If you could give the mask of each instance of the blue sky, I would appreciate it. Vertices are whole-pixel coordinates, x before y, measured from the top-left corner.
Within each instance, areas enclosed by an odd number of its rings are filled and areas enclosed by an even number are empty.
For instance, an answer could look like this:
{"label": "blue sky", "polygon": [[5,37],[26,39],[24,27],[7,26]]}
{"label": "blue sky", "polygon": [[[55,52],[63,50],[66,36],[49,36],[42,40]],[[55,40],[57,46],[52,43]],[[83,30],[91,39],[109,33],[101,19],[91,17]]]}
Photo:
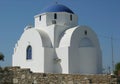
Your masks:
{"label": "blue sky", "polygon": [[24,30],[25,26],[29,25],[34,25],[34,16],[40,13],[41,10],[45,7],[56,2],[63,4],[67,6],[72,10],[74,11],[74,13],[78,15],[79,19],[79,25],[86,25],[92,28],[97,34],[100,41],[101,49],[102,49],[103,61],[103,66],[106,67],[111,66],[111,42],[110,37],[113,36],[114,40],[113,39],[114,57],[115,63],[119,61],[120,61],[120,0],[0,0],[0,50],[5,56],[5,61],[0,63],[1,66],[11,66],[13,50],[15,44],[20,37],[22,33]]}

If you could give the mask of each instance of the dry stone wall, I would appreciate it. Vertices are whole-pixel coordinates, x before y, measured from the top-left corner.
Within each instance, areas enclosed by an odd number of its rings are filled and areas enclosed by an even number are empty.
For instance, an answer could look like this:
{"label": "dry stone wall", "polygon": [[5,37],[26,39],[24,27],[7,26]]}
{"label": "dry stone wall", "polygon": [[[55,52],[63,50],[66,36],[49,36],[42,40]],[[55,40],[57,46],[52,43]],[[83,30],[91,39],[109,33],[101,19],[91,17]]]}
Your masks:
{"label": "dry stone wall", "polygon": [[7,68],[2,69],[4,68],[0,68],[0,84],[116,84],[120,84],[120,83],[118,83],[119,79],[119,78],[114,77],[110,75],[103,74],[99,75],[88,75],[72,74],[59,74],[43,73],[33,73],[29,70],[31,69],[22,69],[19,67],[5,67]]}

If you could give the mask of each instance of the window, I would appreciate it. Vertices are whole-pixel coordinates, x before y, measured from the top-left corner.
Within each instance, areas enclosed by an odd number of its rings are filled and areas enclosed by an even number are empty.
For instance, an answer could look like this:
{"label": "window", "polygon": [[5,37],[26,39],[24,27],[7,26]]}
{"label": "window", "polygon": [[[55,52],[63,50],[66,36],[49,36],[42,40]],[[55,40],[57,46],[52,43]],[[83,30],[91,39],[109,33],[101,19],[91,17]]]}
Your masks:
{"label": "window", "polygon": [[72,22],[72,15],[70,15],[70,19]]}
{"label": "window", "polygon": [[28,60],[32,59],[32,47],[29,45],[26,50],[26,59]]}
{"label": "window", "polygon": [[39,21],[41,21],[41,16],[39,16]]}
{"label": "window", "polygon": [[87,30],[86,31],[85,29],[84,34],[87,35]]}
{"label": "window", "polygon": [[54,17],[54,19],[57,19],[57,14],[55,12]]}

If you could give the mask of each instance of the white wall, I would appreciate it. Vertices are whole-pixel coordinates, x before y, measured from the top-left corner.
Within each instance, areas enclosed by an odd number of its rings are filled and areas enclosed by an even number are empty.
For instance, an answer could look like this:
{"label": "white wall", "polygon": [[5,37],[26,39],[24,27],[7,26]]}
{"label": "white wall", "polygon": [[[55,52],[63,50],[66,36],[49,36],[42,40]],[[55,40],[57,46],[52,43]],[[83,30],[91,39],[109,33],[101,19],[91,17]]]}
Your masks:
{"label": "white wall", "polygon": [[99,73],[98,69],[99,67],[98,66],[98,62],[97,64],[98,60],[97,52],[96,48],[92,47],[82,47],[78,48],[74,47],[70,47],[69,50],[69,68],[70,72],[68,73],[73,73],[88,74],[98,74]]}
{"label": "white wall", "polygon": [[97,74],[98,73],[97,68],[98,70],[98,64],[97,61],[98,61],[97,57],[98,59],[97,52],[96,48],[92,47],[82,47],[80,48],[79,49],[79,57],[80,55],[79,60],[79,69],[81,74],[87,74],[85,73],[89,74],[87,73],[92,74]]}
{"label": "white wall", "polygon": [[56,48],[56,53],[58,58],[62,60],[60,61],[62,62],[58,63],[62,69],[62,71],[61,69],[62,73],[69,73],[69,59],[68,61],[69,57],[68,48],[66,47],[62,47],[60,48]]}
{"label": "white wall", "polygon": [[[46,17],[47,21],[45,22],[47,22],[47,26],[52,25],[52,20],[55,20],[57,25],[65,25],[71,27],[78,25],[78,20],[76,15],[74,14],[72,14],[64,12],[59,12],[55,13],[57,14],[57,19],[54,19],[54,16],[55,12],[50,12],[52,13],[46,13]],[[72,20],[70,20],[70,15],[72,15]]]}
{"label": "white wall", "polygon": [[[88,27],[84,26],[80,26],[82,27],[77,28],[73,33],[71,41],[71,47],[76,47],[80,48],[78,52],[79,52],[79,57],[81,57],[79,61],[81,61],[78,63],[82,66],[78,66],[80,67],[80,73],[84,73],[84,74],[86,73],[91,74],[95,74],[100,73],[102,72],[102,61],[101,52],[98,39],[97,36],[93,30],[92,32],[92,29]],[[85,31],[87,31],[87,33],[85,36]],[[91,56],[91,59],[89,59],[89,56]],[[77,51],[76,49],[75,53]],[[89,67],[87,66],[90,65]],[[99,67],[100,65],[101,67]],[[94,48],[96,49],[93,49]],[[76,59],[77,61],[77,58]]]}
{"label": "white wall", "polygon": [[[86,26],[79,26],[81,27],[76,27],[66,30],[60,42],[59,48],[60,47],[69,47],[69,52],[68,50],[69,56],[69,73],[82,73],[93,74],[91,73],[95,74],[102,73],[102,60],[101,51],[99,43],[97,36],[94,31],[90,28]],[[83,40],[88,41],[83,43]],[[87,31],[87,33],[85,36],[85,31]],[[88,63],[90,66],[92,67],[88,67]],[[91,59],[88,58],[91,56]],[[88,40],[84,40],[85,38]]]}
{"label": "white wall", "polygon": [[[44,56],[43,58],[44,54],[44,48],[42,47],[42,43],[41,38],[38,32],[34,29],[29,29],[25,31],[24,32],[21,37],[16,47],[16,52],[14,52],[13,57],[13,66],[21,66],[23,68],[32,68],[30,69],[34,72],[43,72],[44,70]],[[32,46],[32,56],[33,56],[31,60],[26,60],[26,50],[29,44],[30,45]]]}
{"label": "white wall", "polygon": [[54,49],[52,48],[44,48],[44,59],[45,57],[44,62],[44,72],[49,73],[54,73]]}
{"label": "white wall", "polygon": [[68,51],[69,55],[69,60],[68,58],[69,62],[69,73],[75,73],[73,74],[78,73],[80,73],[80,67],[79,66],[80,62],[79,64],[80,60],[79,57],[80,57],[79,53],[78,48],[74,47],[69,47],[69,53]]}
{"label": "white wall", "polygon": [[[52,13],[45,13],[37,15],[33,18],[35,18],[35,28],[36,28],[40,29],[54,24],[52,22],[53,20],[56,21],[56,25],[61,25],[65,26],[63,25],[71,27],[79,25],[78,24],[78,19],[77,15],[64,12],[50,12]],[[57,19],[54,19],[54,14],[56,13],[57,15]],[[70,20],[70,15],[72,15],[72,20]],[[41,19],[40,21],[40,17],[41,15]]]}
{"label": "white wall", "polygon": [[[42,28],[46,27],[46,19],[47,21],[46,14],[44,13],[42,14],[41,14],[34,16],[35,22],[35,28],[41,29]],[[41,19],[40,21],[40,17],[41,15]]]}

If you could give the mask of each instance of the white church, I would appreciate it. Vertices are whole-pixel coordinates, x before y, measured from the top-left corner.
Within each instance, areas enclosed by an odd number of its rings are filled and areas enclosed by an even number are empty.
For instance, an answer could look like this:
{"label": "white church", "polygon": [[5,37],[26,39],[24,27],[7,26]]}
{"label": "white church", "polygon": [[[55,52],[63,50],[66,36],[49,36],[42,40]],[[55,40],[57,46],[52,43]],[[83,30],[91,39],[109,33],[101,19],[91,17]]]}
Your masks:
{"label": "white church", "polygon": [[89,27],[80,25],[79,27],[78,22],[78,18],[77,16],[72,10],[65,6],[61,4],[56,3],[49,6],[43,9],[39,15],[34,16],[35,22],[34,27],[30,26],[27,26],[24,30],[23,34],[22,35],[16,44],[14,49],[12,65],[15,66],[19,66],[22,68],[30,68],[32,72],[49,73],[56,73],[75,74],[101,74],[102,72],[102,56],[98,38],[97,37],[96,33]]}

